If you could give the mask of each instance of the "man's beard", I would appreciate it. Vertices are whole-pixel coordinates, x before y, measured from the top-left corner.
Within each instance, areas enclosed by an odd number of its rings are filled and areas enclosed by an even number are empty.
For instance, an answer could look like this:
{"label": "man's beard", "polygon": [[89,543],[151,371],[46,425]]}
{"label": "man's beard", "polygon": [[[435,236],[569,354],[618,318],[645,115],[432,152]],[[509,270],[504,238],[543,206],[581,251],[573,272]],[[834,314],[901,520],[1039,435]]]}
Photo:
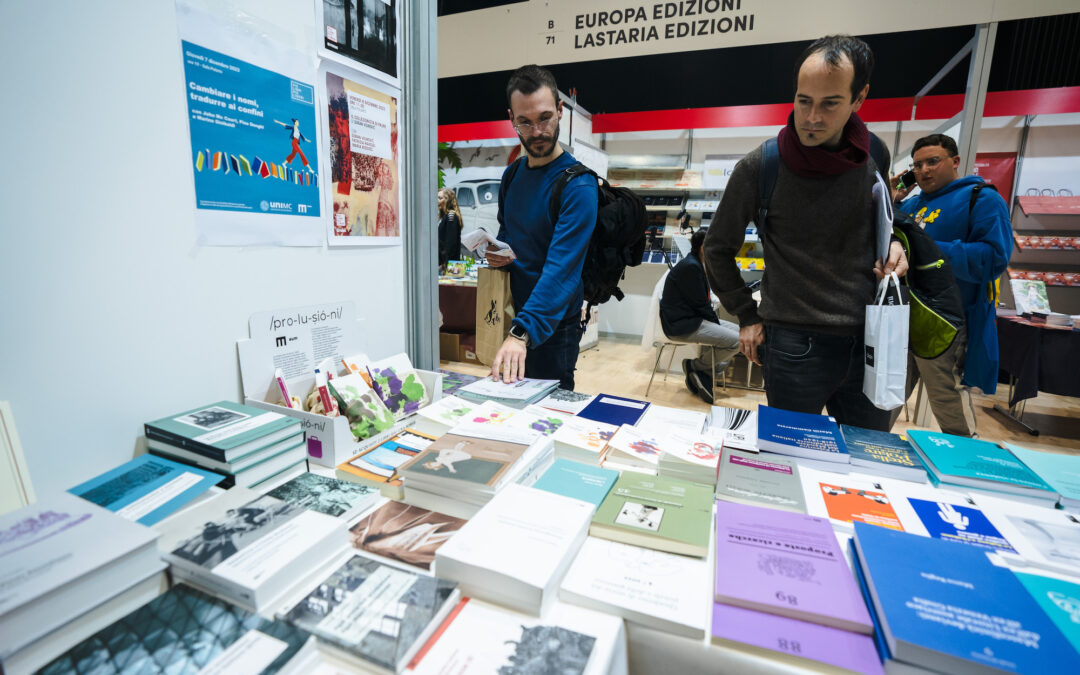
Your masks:
{"label": "man's beard", "polygon": [[[540,159],[550,156],[554,151],[557,145],[557,140],[559,136],[560,124],[557,123],[552,136],[544,135],[533,138],[528,141],[519,133],[519,138],[527,154],[532,157]],[[546,143],[551,145],[547,150],[541,153],[535,152],[532,145],[542,145]]]}

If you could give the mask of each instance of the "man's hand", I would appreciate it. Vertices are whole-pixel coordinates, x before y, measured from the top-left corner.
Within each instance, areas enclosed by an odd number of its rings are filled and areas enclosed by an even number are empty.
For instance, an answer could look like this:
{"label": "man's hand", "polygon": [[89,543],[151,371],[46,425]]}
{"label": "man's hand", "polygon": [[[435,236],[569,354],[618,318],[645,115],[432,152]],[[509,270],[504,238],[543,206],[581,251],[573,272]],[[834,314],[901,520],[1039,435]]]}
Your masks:
{"label": "man's hand", "polygon": [[899,241],[892,241],[890,247],[888,260],[883,267],[880,258],[875,262],[874,271],[875,277],[879,281],[895,271],[898,277],[903,277],[908,270],[909,266],[907,259],[902,246]]}
{"label": "man's hand", "polygon": [[490,267],[495,268],[506,266],[513,260],[511,257],[498,254],[490,245],[485,251],[485,257]]}
{"label": "man's hand", "polygon": [[[513,383],[525,378],[525,363],[527,351],[525,342],[521,340],[508,335],[505,339],[503,344],[494,357],[490,374],[494,380],[498,380],[501,374],[504,383]],[[505,366],[505,373],[502,372]]]}
{"label": "man's hand", "polygon": [[914,189],[917,185],[906,186],[902,189],[896,187],[899,182],[901,177],[906,172],[902,172],[894,176],[889,179],[889,186],[892,193],[894,202],[899,202],[906,198]]}
{"label": "man's hand", "polygon": [[750,361],[758,365],[763,365],[761,361],[758,357],[758,347],[764,340],[764,332],[763,325],[761,322],[741,327],[739,333],[739,340],[740,352]]}

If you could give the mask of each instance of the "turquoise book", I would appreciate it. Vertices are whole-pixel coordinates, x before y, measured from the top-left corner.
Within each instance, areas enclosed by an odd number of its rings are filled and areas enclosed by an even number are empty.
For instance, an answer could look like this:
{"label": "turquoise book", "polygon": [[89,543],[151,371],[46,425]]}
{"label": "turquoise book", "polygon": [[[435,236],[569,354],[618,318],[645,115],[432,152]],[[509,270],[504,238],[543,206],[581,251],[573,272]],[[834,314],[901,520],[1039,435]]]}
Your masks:
{"label": "turquoise book", "polygon": [[1016,572],[1016,577],[1035,601],[1058,628],[1074,649],[1080,652],[1080,585],[1056,578]]}
{"label": "turquoise book", "polygon": [[1009,493],[1024,496],[1041,498],[1045,497],[1056,498],[1056,492],[1033,471],[1006,450],[990,442],[941,433],[910,429],[907,433],[910,442],[927,466],[933,478],[940,483]]}
{"label": "turquoise book", "polygon": [[1060,503],[1066,507],[1080,507],[1080,456],[1062,454],[1029,449],[1006,442],[1004,444],[1009,452],[1040,477],[1055,491],[1060,495]]}
{"label": "turquoise book", "polygon": [[560,458],[555,461],[533,486],[534,488],[573,498],[590,503],[598,507],[606,497],[619,476],[619,472]]}

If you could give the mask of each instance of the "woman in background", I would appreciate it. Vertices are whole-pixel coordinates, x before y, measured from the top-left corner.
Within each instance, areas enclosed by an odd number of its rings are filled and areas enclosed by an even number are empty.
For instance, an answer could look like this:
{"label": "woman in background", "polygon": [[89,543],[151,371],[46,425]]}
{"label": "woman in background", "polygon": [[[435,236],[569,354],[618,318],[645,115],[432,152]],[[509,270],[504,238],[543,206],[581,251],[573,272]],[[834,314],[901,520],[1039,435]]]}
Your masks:
{"label": "woman in background", "polygon": [[438,226],[438,258],[440,273],[444,272],[447,261],[460,259],[460,253],[461,247],[460,238],[463,222],[461,214],[454,191],[448,188],[443,188],[438,191],[438,210],[440,218]]}

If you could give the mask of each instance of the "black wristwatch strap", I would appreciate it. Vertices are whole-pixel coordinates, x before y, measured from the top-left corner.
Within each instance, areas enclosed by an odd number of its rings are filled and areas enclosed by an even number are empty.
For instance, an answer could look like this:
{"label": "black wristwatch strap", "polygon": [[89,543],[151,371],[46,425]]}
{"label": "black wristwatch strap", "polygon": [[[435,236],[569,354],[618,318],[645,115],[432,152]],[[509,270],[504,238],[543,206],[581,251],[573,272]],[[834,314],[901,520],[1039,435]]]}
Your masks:
{"label": "black wristwatch strap", "polygon": [[529,342],[529,337],[527,331],[519,324],[513,323],[509,331],[509,335],[524,342],[527,346]]}

